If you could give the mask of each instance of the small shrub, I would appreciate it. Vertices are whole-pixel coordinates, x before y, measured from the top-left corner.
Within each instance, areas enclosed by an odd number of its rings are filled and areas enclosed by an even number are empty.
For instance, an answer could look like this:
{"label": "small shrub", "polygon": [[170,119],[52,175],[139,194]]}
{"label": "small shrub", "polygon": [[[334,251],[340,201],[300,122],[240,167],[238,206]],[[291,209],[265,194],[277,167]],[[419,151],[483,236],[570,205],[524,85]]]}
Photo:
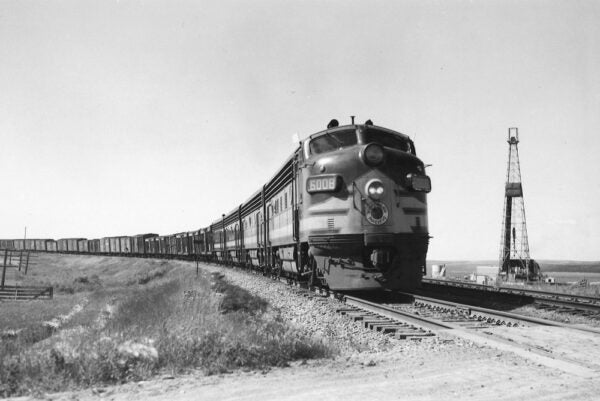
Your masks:
{"label": "small shrub", "polygon": [[159,279],[166,275],[170,270],[170,268],[162,263],[156,268],[149,271],[145,271],[137,274],[131,279],[127,283],[127,285],[131,285],[138,284],[143,285],[148,283],[154,280]]}
{"label": "small shrub", "polygon": [[40,325],[28,327],[22,330],[19,334],[19,339],[22,343],[27,345],[36,343],[45,339],[51,336],[54,331],[52,327],[47,325]]}
{"label": "small shrub", "polygon": [[73,280],[74,283],[89,283],[89,280],[87,276],[80,276],[82,277],[78,277]]}
{"label": "small shrub", "polygon": [[238,311],[255,315],[263,312],[267,309],[268,303],[263,299],[253,295],[244,289],[230,284],[224,280],[222,276],[213,276],[213,282],[211,283],[211,287],[214,291],[223,295],[220,307],[221,313],[228,313]]}
{"label": "small shrub", "polygon": [[0,365],[0,395],[6,398],[17,392],[24,375],[20,358],[17,355],[6,359],[3,359]]}
{"label": "small shrub", "polygon": [[93,291],[101,287],[102,284],[98,275],[93,275],[89,277],[87,275],[77,277],[73,280],[71,284],[57,283],[51,284],[57,292],[67,294],[72,294],[85,291]]}
{"label": "small shrub", "polygon": [[143,276],[138,279],[138,284],[145,284],[155,279],[163,277],[165,273],[165,271],[161,269],[156,269],[149,272],[145,275]]}
{"label": "small shrub", "polygon": [[153,327],[162,322],[171,315],[174,306],[171,297],[175,294],[181,292],[181,283],[177,280],[170,280],[170,281],[151,287],[146,287],[130,291],[128,296],[118,304],[115,314],[108,322],[107,329],[113,331],[119,331],[128,330],[134,328],[138,331],[142,332],[148,327]]}

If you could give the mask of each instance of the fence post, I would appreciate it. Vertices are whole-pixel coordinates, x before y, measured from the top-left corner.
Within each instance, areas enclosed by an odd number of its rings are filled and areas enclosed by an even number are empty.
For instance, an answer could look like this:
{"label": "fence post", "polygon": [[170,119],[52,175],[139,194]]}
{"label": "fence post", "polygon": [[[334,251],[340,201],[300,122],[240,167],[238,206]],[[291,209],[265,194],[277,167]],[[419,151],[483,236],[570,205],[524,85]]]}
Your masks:
{"label": "fence post", "polygon": [[30,251],[27,252],[27,253],[25,269],[25,275],[27,275],[28,269],[29,260],[30,256]]}
{"label": "fence post", "polygon": [[7,263],[8,250],[5,250],[4,257],[3,267],[1,283],[1,288],[4,289],[5,283],[5,278]]}

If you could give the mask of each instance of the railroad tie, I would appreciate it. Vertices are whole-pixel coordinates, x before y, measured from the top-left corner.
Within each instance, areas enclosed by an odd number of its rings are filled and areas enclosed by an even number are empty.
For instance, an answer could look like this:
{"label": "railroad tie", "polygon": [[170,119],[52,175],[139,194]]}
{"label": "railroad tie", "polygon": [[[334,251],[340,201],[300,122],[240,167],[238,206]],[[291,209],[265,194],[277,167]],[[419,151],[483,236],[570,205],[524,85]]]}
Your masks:
{"label": "railroad tie", "polygon": [[353,313],[351,314],[347,314],[348,317],[352,320],[356,322],[359,321],[361,321],[367,317],[369,317],[363,313],[355,314],[357,313]]}
{"label": "railroad tie", "polygon": [[366,328],[370,328],[368,329],[379,331],[375,329],[377,328],[375,327],[382,326],[389,326],[394,324],[395,323],[391,320],[383,318],[379,318],[379,319],[367,321],[364,322]]}
{"label": "railroad tie", "polygon": [[416,338],[429,337],[434,336],[434,333],[430,332],[403,332],[399,333],[397,331],[394,335],[394,337],[399,339]]}
{"label": "railroad tie", "polygon": [[340,313],[342,315],[346,315],[348,313],[354,312],[358,311],[354,308],[338,308],[337,310],[336,308],[336,313]]}
{"label": "railroad tie", "polygon": [[434,334],[419,327],[405,322],[395,320],[370,312],[364,311],[360,309],[352,307],[343,307],[336,310],[337,312],[353,321],[361,324],[366,328],[383,334],[392,336],[397,339],[418,339],[425,337],[433,336]]}

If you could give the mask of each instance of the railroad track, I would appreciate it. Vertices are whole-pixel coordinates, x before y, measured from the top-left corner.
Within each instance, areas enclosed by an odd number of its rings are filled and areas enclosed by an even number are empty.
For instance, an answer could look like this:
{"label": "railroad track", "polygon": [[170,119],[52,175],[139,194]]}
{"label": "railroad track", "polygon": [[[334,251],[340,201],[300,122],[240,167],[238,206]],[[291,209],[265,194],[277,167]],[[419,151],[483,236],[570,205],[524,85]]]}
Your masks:
{"label": "railroad track", "polygon": [[600,370],[599,365],[557,354],[550,348],[544,345],[544,337],[531,339],[532,335],[527,332],[543,326],[550,334],[568,336],[571,330],[583,331],[582,336],[595,336],[600,334],[600,330],[588,327],[578,327],[547,320],[500,311],[433,299],[414,294],[403,293],[414,298],[412,303],[384,304],[350,296],[343,296],[344,307],[339,309],[339,313],[343,314],[367,327],[401,339],[407,338],[414,339],[439,335],[461,338],[477,344],[488,346],[504,351],[511,352],[541,364],[583,377],[598,377]]}
{"label": "railroad track", "polygon": [[391,325],[399,323],[405,323],[420,327],[424,330],[447,330],[466,329],[475,331],[499,326],[514,327],[525,327],[531,325],[541,325],[576,329],[600,334],[600,330],[584,327],[574,327],[557,322],[500,311],[440,300],[409,293],[399,293],[405,296],[413,298],[413,302],[391,303],[379,303],[351,296],[343,296],[343,302],[351,308],[345,309],[340,309],[340,313],[348,315],[358,321],[377,322],[378,318],[382,323],[374,323],[375,330],[383,324]]}
{"label": "railroad track", "polygon": [[[314,287],[309,290],[304,284],[292,280],[279,278],[280,281],[286,281],[288,285],[293,285],[311,297],[333,297],[341,300],[345,303],[345,307],[339,309],[339,313],[346,316],[370,329],[392,335],[398,338],[433,336],[436,330],[466,329],[477,330],[501,326],[512,327],[524,327],[530,325],[538,325],[552,327],[558,327],[600,334],[600,329],[581,325],[575,325],[494,309],[465,304],[426,296],[419,293],[394,292],[412,302],[381,303],[339,293],[334,293],[319,287]],[[564,309],[568,313],[573,314],[575,309]]]}
{"label": "railroad track", "polygon": [[[460,340],[479,346],[484,346],[515,354],[539,364],[578,376],[589,378],[600,378],[600,362],[581,351],[581,347],[598,345],[600,330],[588,327],[568,325],[552,321],[447,301],[425,297],[419,294],[399,294],[390,292],[386,295],[393,295],[381,302],[329,291],[323,288],[307,288],[305,283],[265,274],[260,272],[252,272],[253,274],[267,276],[277,281],[285,282],[291,287],[291,291],[319,302],[331,302],[330,297],[341,301],[336,308],[338,313],[367,328],[397,339],[424,341],[428,338],[444,342]],[[391,303],[390,299],[399,299],[394,295],[402,295],[408,301]]]}
{"label": "railroad track", "polygon": [[423,278],[423,291],[421,295],[444,292],[448,295],[459,296],[465,296],[482,299],[487,298],[492,295],[497,298],[502,297],[514,303],[522,305],[528,304],[532,305],[541,310],[560,312],[569,314],[582,316],[595,319],[600,319],[600,298],[594,297],[535,290],[531,290],[511,287],[500,287],[450,280],[444,280]]}
{"label": "railroad track", "polygon": [[[533,325],[537,325],[553,327],[557,327],[600,334],[600,329],[586,326],[567,324],[550,320],[514,313],[492,309],[451,302],[411,293],[402,293],[405,295],[413,298],[414,302],[410,307],[418,311],[417,313],[424,315],[430,314],[434,316],[440,314],[442,319],[447,319],[443,314],[447,316],[457,316],[455,323],[462,327],[473,328],[477,329],[498,326],[515,327]],[[395,307],[401,308],[406,307],[404,303]]]}

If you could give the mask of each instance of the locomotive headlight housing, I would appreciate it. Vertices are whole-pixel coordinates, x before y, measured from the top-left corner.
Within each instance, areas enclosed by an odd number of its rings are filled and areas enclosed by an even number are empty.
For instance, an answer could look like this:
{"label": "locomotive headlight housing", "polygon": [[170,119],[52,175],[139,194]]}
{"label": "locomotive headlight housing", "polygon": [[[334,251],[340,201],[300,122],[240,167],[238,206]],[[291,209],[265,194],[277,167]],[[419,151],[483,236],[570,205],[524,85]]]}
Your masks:
{"label": "locomotive headlight housing", "polygon": [[372,167],[378,166],[383,163],[385,156],[384,150],[382,146],[376,143],[370,143],[363,149],[361,155],[364,162],[368,165]]}
{"label": "locomotive headlight housing", "polygon": [[385,224],[388,219],[389,215],[388,209],[384,203],[377,201],[371,201],[366,206],[366,211],[365,216],[368,222],[374,225],[380,225]]}
{"label": "locomotive headlight housing", "polygon": [[383,184],[380,180],[376,179],[375,179],[368,181],[365,187],[366,192],[370,198],[376,200],[380,200],[383,196],[385,192],[385,189]]}
{"label": "locomotive headlight housing", "polygon": [[407,180],[408,186],[410,186],[413,190],[421,192],[427,192],[427,193],[431,191],[431,181],[429,177],[425,175],[411,174],[407,174]]}

